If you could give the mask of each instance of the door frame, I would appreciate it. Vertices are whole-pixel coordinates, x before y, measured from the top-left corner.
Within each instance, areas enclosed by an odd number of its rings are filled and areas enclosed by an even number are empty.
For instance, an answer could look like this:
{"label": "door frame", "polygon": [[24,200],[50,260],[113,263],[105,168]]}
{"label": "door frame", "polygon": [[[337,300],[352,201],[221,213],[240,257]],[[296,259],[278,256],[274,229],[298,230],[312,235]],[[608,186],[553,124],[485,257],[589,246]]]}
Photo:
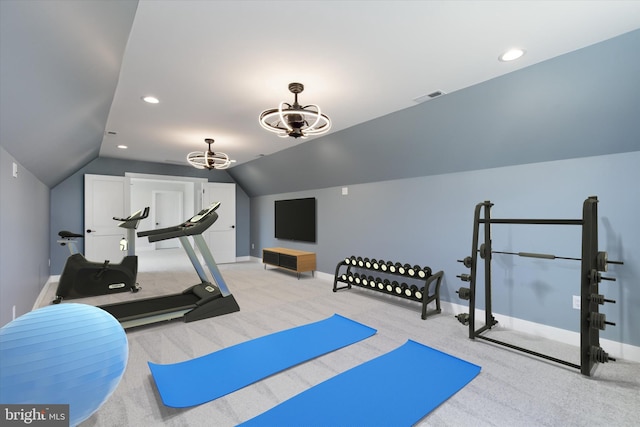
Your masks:
{"label": "door frame", "polygon": [[[179,217],[176,223],[172,224],[162,225],[162,229],[167,227],[180,224],[182,220],[184,210],[183,203],[183,197],[184,193],[180,191],[172,190],[151,190],[151,219],[155,229],[158,221],[157,216],[157,196],[160,194],[168,194],[177,195],[177,201],[178,207]],[[162,248],[163,244],[169,241],[160,241],[154,243],[154,250]],[[166,248],[177,248],[181,246],[177,240],[171,239],[174,240],[172,245],[167,245]]]}

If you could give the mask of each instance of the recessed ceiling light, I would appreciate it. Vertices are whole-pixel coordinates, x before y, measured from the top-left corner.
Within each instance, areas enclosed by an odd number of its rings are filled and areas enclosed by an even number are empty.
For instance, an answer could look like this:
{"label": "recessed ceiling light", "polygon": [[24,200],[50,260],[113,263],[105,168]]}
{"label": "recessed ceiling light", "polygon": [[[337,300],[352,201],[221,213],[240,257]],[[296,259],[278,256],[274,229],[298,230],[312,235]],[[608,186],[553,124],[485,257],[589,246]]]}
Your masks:
{"label": "recessed ceiling light", "polygon": [[525,50],[518,48],[513,48],[515,49],[511,49],[499,56],[499,60],[505,62],[512,61],[517,59],[521,57],[525,54]]}
{"label": "recessed ceiling light", "polygon": [[159,99],[155,97],[151,96],[146,96],[142,97],[143,102],[144,101],[151,104],[155,104],[159,103]]}
{"label": "recessed ceiling light", "polygon": [[129,147],[125,145],[118,145],[117,148],[122,149],[126,149]]}

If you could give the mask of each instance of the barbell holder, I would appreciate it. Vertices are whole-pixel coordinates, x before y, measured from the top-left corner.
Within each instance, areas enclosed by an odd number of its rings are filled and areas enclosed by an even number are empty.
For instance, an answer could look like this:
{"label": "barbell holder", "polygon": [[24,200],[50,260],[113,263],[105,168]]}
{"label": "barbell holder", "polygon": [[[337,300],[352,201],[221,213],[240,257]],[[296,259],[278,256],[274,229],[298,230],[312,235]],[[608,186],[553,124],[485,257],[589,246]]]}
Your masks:
{"label": "barbell holder", "polygon": [[465,267],[470,268],[472,267],[473,263],[472,257],[468,256],[461,260],[457,260],[457,262],[462,262]]}
{"label": "barbell holder", "polygon": [[616,281],[616,279],[615,278],[607,277],[603,277],[600,273],[600,272],[595,269],[591,269],[591,275],[590,279],[592,283],[598,283],[602,281],[602,280],[609,281]]}
{"label": "barbell holder", "polygon": [[469,314],[467,313],[461,313],[455,316],[458,321],[465,326],[469,324]]}
{"label": "barbell holder", "polygon": [[605,271],[605,273],[608,269],[608,264],[611,264],[624,265],[624,263],[620,261],[612,261],[608,260],[608,256],[607,252],[602,251],[597,253],[597,257],[596,262],[598,271]]}
{"label": "barbell holder", "polygon": [[596,346],[591,346],[589,350],[589,356],[592,361],[600,363],[605,363],[609,361],[616,361],[616,359],[612,357],[600,347]]}
{"label": "barbell holder", "polygon": [[588,320],[591,327],[596,329],[605,330],[607,324],[608,325],[614,326],[617,325],[613,322],[606,321],[606,316],[604,313],[592,312],[589,316]]}
{"label": "barbell holder", "polygon": [[604,295],[600,294],[592,294],[589,296],[589,300],[597,303],[601,305],[605,303],[616,303],[616,300],[606,299]]}
{"label": "barbell holder", "polygon": [[461,287],[460,289],[455,292],[457,293],[459,298],[465,300],[469,300],[471,296],[471,292],[470,288]]}

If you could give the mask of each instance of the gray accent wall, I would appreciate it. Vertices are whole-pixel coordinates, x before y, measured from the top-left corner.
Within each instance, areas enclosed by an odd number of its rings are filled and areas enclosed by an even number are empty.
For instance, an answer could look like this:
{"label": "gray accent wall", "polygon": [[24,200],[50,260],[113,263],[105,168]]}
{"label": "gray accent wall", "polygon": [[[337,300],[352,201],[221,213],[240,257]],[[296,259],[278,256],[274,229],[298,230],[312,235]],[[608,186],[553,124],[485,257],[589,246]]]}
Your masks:
{"label": "gray accent wall", "polygon": [[[640,29],[624,35],[526,68],[324,137],[314,139],[286,150],[230,169],[231,176],[252,196],[449,173],[640,150],[640,55],[636,54],[640,48]],[[282,144],[281,140],[273,135],[273,144]]]}
{"label": "gray accent wall", "polygon": [[[200,170],[187,166],[172,165],[107,158],[97,158],[51,189],[51,229],[49,235],[48,245],[51,253],[51,275],[57,275],[61,273],[69,253],[67,249],[60,247],[57,242],[59,230],[67,230],[83,234],[84,226],[84,174],[124,176],[126,172],[173,176],[204,178],[211,182],[220,182],[233,183],[234,181],[225,170],[214,170],[210,171]],[[249,198],[241,187],[236,185],[236,256],[241,257],[249,256]],[[79,249],[83,252],[83,244],[80,242]],[[133,206],[134,210],[140,209]]]}
{"label": "gray accent wall", "polygon": [[[49,229],[49,208],[50,192],[48,187],[40,181],[0,145],[0,327],[13,319],[14,312],[17,317],[30,311],[49,275],[49,247],[48,243]],[[13,163],[17,165],[17,177],[13,177]]]}
{"label": "gray accent wall", "polygon": [[[604,305],[601,311],[618,326],[608,328],[600,334],[603,338],[640,346],[640,286],[640,230],[638,226],[638,212],[640,208],[640,151],[634,152],[496,168],[346,186],[348,194],[342,195],[343,186],[252,197],[251,216],[252,256],[261,257],[261,248],[282,247],[317,252],[317,270],[333,276],[337,265],[344,257],[353,255],[411,264],[428,265],[435,271],[445,271],[441,295],[443,300],[463,305],[468,303],[457,298],[456,290],[467,285],[455,276],[469,271],[458,260],[471,255],[474,207],[487,199],[494,203],[492,218],[556,218],[581,219],[583,201],[592,194],[599,197],[599,250],[608,251],[609,259],[624,261],[624,266],[610,265],[608,276],[617,278],[617,282],[602,282],[601,292],[618,303]],[[579,332],[579,310],[572,309],[572,295],[580,295],[580,262],[564,260],[546,260],[495,255],[493,262],[493,309],[495,313],[572,331]],[[492,230],[494,251],[545,253],[566,257],[581,257],[581,226],[493,225]],[[317,243],[313,244],[274,239],[274,200],[301,197],[317,197]],[[484,308],[484,299],[479,295],[479,308]]]}
{"label": "gray accent wall", "polygon": [[[252,255],[259,258],[264,247],[281,246],[317,252],[319,271],[333,275],[340,258],[351,255],[378,258],[412,264],[426,264],[445,273],[442,299],[464,305],[454,291],[465,284],[455,277],[466,270],[457,260],[470,255],[473,209],[476,204],[488,199],[495,203],[494,216],[530,218],[581,218],[583,200],[592,195],[600,197],[600,249],[625,262],[625,266],[611,266],[611,274],[619,280],[602,284],[602,292],[619,303],[601,308],[609,320],[618,324],[602,333],[603,337],[636,346],[640,345],[640,287],[640,235],[637,212],[640,207],[640,56],[632,54],[640,49],[640,31],[635,31],[416,106],[233,168],[230,173],[251,196],[251,231]],[[496,257],[494,264],[496,283],[494,311],[503,315],[573,331],[579,331],[579,311],[572,309],[572,295],[579,295],[580,263]],[[547,253],[569,257],[581,257],[580,231],[569,227],[552,229],[508,226],[493,228],[495,250]],[[273,202],[281,198],[316,197],[318,201],[318,241],[315,245],[276,240],[273,235]]]}

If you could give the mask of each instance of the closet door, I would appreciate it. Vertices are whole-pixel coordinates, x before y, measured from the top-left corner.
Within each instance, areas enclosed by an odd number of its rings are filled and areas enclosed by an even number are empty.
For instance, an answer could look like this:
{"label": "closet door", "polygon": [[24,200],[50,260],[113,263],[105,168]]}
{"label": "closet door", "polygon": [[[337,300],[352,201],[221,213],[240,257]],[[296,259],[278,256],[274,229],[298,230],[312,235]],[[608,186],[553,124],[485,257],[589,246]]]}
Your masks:
{"label": "closet door", "polygon": [[217,201],[221,202],[220,207],[215,211],[218,215],[218,219],[205,233],[205,239],[217,264],[226,263],[232,263],[236,261],[236,203],[235,198],[236,185],[233,183],[209,183],[205,186],[203,201],[203,207],[209,206],[212,202]]}

